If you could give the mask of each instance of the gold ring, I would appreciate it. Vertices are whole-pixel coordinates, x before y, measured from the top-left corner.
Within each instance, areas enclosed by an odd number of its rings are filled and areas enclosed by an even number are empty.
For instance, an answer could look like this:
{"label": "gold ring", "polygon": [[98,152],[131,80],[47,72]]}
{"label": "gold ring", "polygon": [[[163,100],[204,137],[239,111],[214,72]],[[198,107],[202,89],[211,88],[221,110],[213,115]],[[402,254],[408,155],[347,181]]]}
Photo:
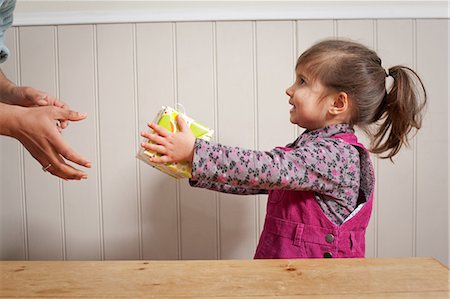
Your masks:
{"label": "gold ring", "polygon": [[47,171],[52,165],[50,162],[47,166],[43,167],[42,168],[43,171],[46,172],[47,172]]}

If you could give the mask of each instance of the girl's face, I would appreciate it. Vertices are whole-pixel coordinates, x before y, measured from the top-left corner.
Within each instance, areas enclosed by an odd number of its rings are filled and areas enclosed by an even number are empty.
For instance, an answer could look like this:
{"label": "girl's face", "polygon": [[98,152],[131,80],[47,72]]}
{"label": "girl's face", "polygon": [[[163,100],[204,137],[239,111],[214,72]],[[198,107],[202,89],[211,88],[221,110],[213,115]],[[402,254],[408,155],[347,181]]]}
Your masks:
{"label": "girl's face", "polygon": [[296,124],[301,127],[309,130],[313,130],[325,127],[328,123],[329,117],[328,110],[332,96],[325,96],[325,87],[317,80],[311,80],[297,68],[296,73],[296,81],[286,91],[286,93],[289,97],[289,104],[293,105],[290,111],[290,119],[291,123]]}

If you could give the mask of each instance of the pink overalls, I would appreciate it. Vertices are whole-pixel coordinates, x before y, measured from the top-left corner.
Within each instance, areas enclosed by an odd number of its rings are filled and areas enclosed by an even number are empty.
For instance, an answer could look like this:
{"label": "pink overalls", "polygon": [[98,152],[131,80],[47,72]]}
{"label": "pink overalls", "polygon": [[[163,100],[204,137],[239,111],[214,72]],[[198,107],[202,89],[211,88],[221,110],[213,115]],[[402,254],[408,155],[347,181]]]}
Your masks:
{"label": "pink overalls", "polygon": [[[254,258],[258,259],[267,258],[328,258],[335,257],[339,258],[364,257],[365,253],[365,232],[371,215],[373,199],[373,187],[370,196],[362,208],[351,218],[339,226],[331,222],[323,212],[315,199],[314,192],[304,191],[278,190],[270,190],[265,223]],[[358,143],[355,134],[341,134],[332,137],[341,139],[361,149],[368,155],[367,151],[362,144]]]}

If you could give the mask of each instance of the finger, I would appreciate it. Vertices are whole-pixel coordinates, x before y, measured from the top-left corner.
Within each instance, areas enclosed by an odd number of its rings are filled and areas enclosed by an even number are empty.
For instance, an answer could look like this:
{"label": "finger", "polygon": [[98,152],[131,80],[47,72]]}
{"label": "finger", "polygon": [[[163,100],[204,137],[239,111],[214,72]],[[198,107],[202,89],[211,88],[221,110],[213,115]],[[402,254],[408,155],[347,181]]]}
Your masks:
{"label": "finger", "polygon": [[69,122],[67,121],[60,121],[58,126],[61,130],[59,131],[63,131],[62,130],[67,128],[69,124]]}
{"label": "finger", "polygon": [[169,157],[164,155],[162,156],[158,156],[150,157],[147,159],[151,162],[156,163],[170,163],[174,161]]}
{"label": "finger", "polygon": [[60,107],[58,108],[70,109],[69,105],[62,101],[61,101],[56,98],[49,96],[48,97],[53,106]]}
{"label": "finger", "polygon": [[49,141],[55,149],[56,153],[60,155],[66,159],[75,163],[82,166],[89,168],[91,167],[91,162],[79,154],[77,153],[66,144],[62,138],[60,134],[54,133],[56,134],[51,134],[49,137]]}
{"label": "finger", "polygon": [[79,169],[76,168],[71,165],[67,164],[66,162],[58,152],[54,146],[50,146],[51,157],[53,162],[52,166],[48,169],[50,173],[59,177],[65,180],[78,180],[87,179],[87,174]]}
{"label": "finger", "polygon": [[48,172],[65,180],[78,180],[87,179],[88,175],[84,172],[66,163],[61,159],[61,161],[54,162],[47,170]]}
{"label": "finger", "polygon": [[26,96],[33,98],[34,102],[41,106],[55,106],[61,108],[69,109],[70,107],[65,102],[58,100],[58,99],[43,92],[30,87],[26,87],[26,91],[24,92],[28,95]]}
{"label": "finger", "polygon": [[165,128],[158,125],[154,123],[149,123],[148,126],[152,129],[158,134],[164,137],[166,137],[170,135],[172,133]]}
{"label": "finger", "polygon": [[[49,101],[53,103],[53,106],[65,109],[70,109],[69,105],[53,97],[49,96],[48,98],[52,100]],[[61,120],[60,123],[61,130],[62,129],[64,129],[68,127],[69,121],[65,120]]]}
{"label": "finger", "polygon": [[142,144],[141,142],[141,147],[142,147],[147,150],[155,152],[160,154],[165,155],[168,153],[166,148],[165,146],[152,143],[147,143],[143,142]]}
{"label": "finger", "polygon": [[[55,106],[56,107],[70,110],[70,106],[65,103],[51,96],[47,96],[48,101],[49,105]],[[67,120],[60,120],[60,127],[62,130],[68,127],[69,121]]]}
{"label": "finger", "polygon": [[25,142],[23,144],[34,158],[41,164],[43,169],[52,174],[65,180],[69,180],[74,179],[78,180],[83,179],[87,179],[87,174],[82,171],[75,168],[65,163],[65,162],[52,146],[48,144],[44,148],[40,145],[32,142]]}
{"label": "finger", "polygon": [[58,158],[54,159],[53,158],[53,163],[51,165],[47,170],[48,171],[52,174],[66,180],[76,180],[87,179],[88,175],[84,172],[68,164],[57,154],[55,150],[54,149],[53,154]]}
{"label": "finger", "polygon": [[86,113],[82,113],[67,109],[59,108],[55,108],[56,112],[56,119],[57,119],[61,121],[69,120],[70,121],[79,121],[84,119],[88,116],[87,115]]}
{"label": "finger", "polygon": [[177,117],[177,122],[179,129],[181,132],[185,132],[190,130],[186,122],[182,116],[180,115],[182,114],[178,114]]}
{"label": "finger", "polygon": [[162,145],[166,145],[167,144],[167,140],[163,137],[160,136],[156,134],[152,134],[147,132],[142,132],[141,135],[142,137],[146,138],[151,141],[158,144]]}

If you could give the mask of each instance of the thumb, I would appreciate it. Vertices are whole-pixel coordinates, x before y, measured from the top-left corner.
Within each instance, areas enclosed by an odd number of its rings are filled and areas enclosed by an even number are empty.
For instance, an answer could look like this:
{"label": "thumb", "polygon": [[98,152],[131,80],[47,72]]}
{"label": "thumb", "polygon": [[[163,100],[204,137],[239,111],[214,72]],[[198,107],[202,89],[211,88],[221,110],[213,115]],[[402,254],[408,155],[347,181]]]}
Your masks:
{"label": "thumb", "polygon": [[181,132],[185,132],[190,130],[186,122],[182,116],[180,115],[182,114],[178,114],[177,117],[177,122],[179,129]]}
{"label": "thumb", "polygon": [[57,119],[61,121],[67,120],[72,121],[79,121],[84,119],[88,116],[87,115],[86,113],[82,113],[67,109],[62,108],[58,108],[59,113],[58,111]]}

